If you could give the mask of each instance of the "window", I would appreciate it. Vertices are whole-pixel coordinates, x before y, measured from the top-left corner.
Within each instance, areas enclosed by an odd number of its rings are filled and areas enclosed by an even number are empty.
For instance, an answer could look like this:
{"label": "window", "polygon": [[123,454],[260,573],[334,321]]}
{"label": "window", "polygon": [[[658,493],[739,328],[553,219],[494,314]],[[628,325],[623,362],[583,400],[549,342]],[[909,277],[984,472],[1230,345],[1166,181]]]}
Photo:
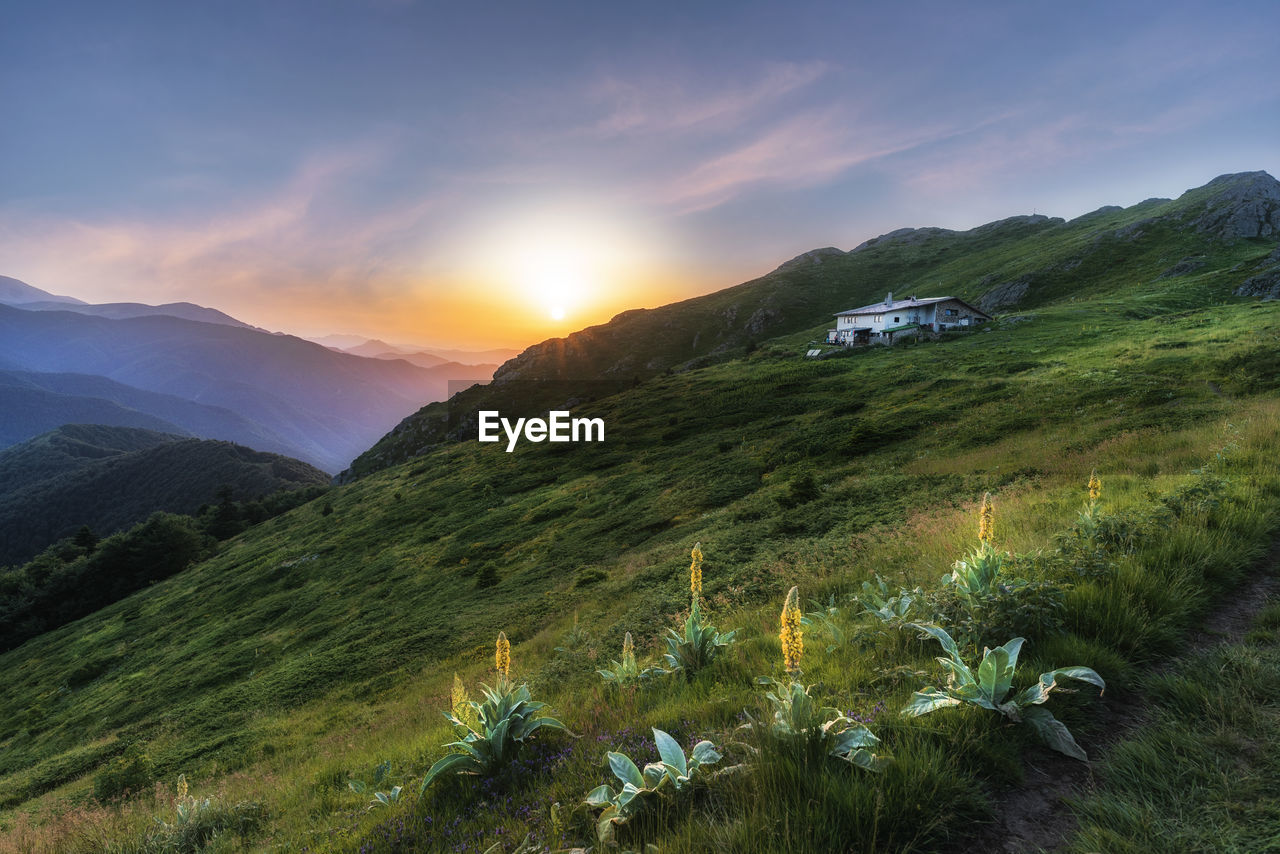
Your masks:
{"label": "window", "polygon": [[958,310],[954,309],[945,309],[945,316],[954,316],[958,314]]}
{"label": "window", "polygon": [[883,315],[876,315],[872,318],[874,323],[879,323],[883,322]]}
{"label": "window", "polygon": [[900,318],[898,317],[894,317],[892,321],[896,324],[900,322]]}

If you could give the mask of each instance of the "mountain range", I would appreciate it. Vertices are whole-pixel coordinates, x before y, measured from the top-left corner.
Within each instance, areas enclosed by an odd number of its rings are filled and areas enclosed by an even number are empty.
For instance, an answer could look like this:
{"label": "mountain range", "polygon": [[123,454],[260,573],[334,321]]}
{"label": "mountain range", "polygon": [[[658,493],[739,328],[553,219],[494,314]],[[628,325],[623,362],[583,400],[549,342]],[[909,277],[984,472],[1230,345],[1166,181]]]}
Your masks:
{"label": "mountain range", "polygon": [[304,460],[326,471],[337,471],[423,401],[445,399],[453,382],[486,382],[495,365],[467,365],[441,360],[425,368],[398,356],[368,358],[335,351],[304,339],[262,331],[216,310],[185,303],[152,306],[130,303],[84,305],[6,277],[0,287],[0,444],[22,441],[65,423],[98,423],[223,439]]}

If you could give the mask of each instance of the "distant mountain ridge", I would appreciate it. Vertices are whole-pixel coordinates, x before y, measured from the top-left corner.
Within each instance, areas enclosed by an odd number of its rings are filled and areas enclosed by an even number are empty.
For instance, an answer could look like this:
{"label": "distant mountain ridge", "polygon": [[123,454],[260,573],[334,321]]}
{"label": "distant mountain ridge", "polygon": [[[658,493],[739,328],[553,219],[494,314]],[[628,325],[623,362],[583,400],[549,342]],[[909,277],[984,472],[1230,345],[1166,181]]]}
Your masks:
{"label": "distant mountain ridge", "polygon": [[146,391],[99,376],[84,374],[0,370],[0,425],[0,448],[21,442],[69,423],[86,423],[125,427],[139,427],[182,436],[224,439],[257,449],[296,457],[301,450],[271,431],[225,408],[196,403],[177,396]]}
{"label": "distant mountain ridge", "polygon": [[30,285],[18,279],[7,276],[0,275],[0,303],[13,304],[22,304],[44,302],[50,302],[68,305],[84,305],[83,301],[71,297],[56,295]]}
{"label": "distant mountain ridge", "polygon": [[87,525],[100,537],[135,524],[157,511],[192,514],[203,504],[212,503],[219,488],[229,486],[236,501],[253,499],[281,490],[328,483],[327,474],[295,459],[252,450],[229,442],[193,439],[146,430],[98,425],[68,425],[0,452],[0,565],[22,563],[50,544]]}
{"label": "distant mountain ridge", "polygon": [[[1070,221],[1038,215],[1009,217],[962,232],[939,228],[903,228],[862,242],[848,253],[832,246],[801,253],[762,277],[717,292],[656,308],[625,311],[608,322],[534,345],[496,370],[492,384],[460,393],[447,403],[431,403],[406,419],[355,462],[344,478],[355,477],[406,460],[437,444],[475,435],[475,410],[532,411],[591,396],[592,392],[574,393],[575,386],[609,392],[602,383],[635,383],[669,370],[685,370],[743,354],[767,339],[809,331],[821,337],[836,312],[884,298],[886,293],[960,297],[990,312],[1028,308],[1076,295],[1104,293],[1117,268],[1154,282],[1201,255],[1209,257],[1216,247],[1251,240],[1259,244],[1258,260],[1245,268],[1219,271],[1207,266],[1197,274],[1219,274],[1223,295],[1264,272],[1266,251],[1280,238],[1280,183],[1264,171],[1219,176],[1204,186],[1186,191],[1176,200],[1150,199],[1126,209],[1107,206]],[[1272,280],[1264,277],[1258,286],[1263,292]]]}
{"label": "distant mountain ridge", "polygon": [[[484,381],[490,377],[484,368],[446,364],[426,369],[398,360],[371,359],[337,352],[292,336],[267,333],[241,325],[205,322],[160,314],[114,319],[72,311],[32,311],[19,306],[0,305],[0,365],[14,372],[93,375],[147,392],[156,393],[222,411],[225,424],[211,428],[213,419],[188,411],[184,416],[204,426],[181,427],[178,431],[239,440],[242,435],[269,449],[278,449],[328,471],[338,471],[424,399],[445,399],[451,381]],[[15,434],[13,421],[23,419],[18,411],[0,412],[0,435]],[[144,414],[180,426],[171,409],[167,414],[148,409]],[[165,424],[134,418],[129,426],[167,428]]]}
{"label": "distant mountain ridge", "polygon": [[140,303],[73,304],[57,301],[37,301],[17,304],[23,309],[41,311],[67,311],[113,319],[124,319],[149,316],[169,316],[198,322],[213,323],[252,329],[256,328],[220,311],[187,302],[170,303],[153,306]]}

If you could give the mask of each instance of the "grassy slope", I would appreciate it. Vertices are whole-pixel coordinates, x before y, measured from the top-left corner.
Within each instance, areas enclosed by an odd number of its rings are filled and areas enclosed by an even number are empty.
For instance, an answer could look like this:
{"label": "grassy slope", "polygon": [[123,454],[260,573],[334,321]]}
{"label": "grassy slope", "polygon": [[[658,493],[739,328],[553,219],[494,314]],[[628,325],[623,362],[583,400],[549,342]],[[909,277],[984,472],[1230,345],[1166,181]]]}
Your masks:
{"label": "grassy slope", "polygon": [[[351,465],[357,476],[406,460],[449,436],[472,435],[474,430],[459,414],[480,409],[543,411],[571,397],[589,398],[605,392],[592,384],[601,379],[627,384],[677,366],[699,366],[739,356],[763,340],[798,334],[801,340],[822,340],[835,312],[883,299],[887,291],[924,296],[952,295],[975,301],[1004,284],[1022,282],[1028,287],[1015,308],[1028,309],[1066,299],[1095,298],[1140,286],[1148,292],[1148,299],[1131,309],[1143,316],[1178,306],[1164,298],[1172,282],[1176,291],[1192,294],[1187,305],[1198,305],[1203,289],[1193,285],[1248,278],[1247,268],[1266,254],[1262,243],[1220,240],[1193,225],[1224,188],[1212,185],[1189,191],[1176,201],[1151,200],[1128,208],[1093,213],[1068,222],[1019,216],[963,232],[928,229],[878,241],[850,253],[821,255],[818,262],[800,257],[761,278],[711,294],[656,309],[623,313],[612,322],[537,345],[499,369],[491,386],[469,389],[446,403],[431,404],[411,416]],[[1204,264],[1189,276],[1162,280],[1160,276],[1188,256],[1199,258]],[[562,380],[543,392],[522,381]]]}
{"label": "grassy slope", "polygon": [[[968,505],[985,490],[999,490],[1003,544],[1014,550],[1038,549],[1069,520],[1089,468],[1102,470],[1115,505],[1139,504],[1210,458],[1231,421],[1246,451],[1234,500],[1241,510],[1215,522],[1231,536],[1211,545],[1214,562],[1246,558],[1269,525],[1275,502],[1257,450],[1275,439],[1277,307],[1230,300],[1224,268],[1267,251],[1247,242],[1223,248],[1204,274],[1150,284],[1149,270],[1178,261],[1182,246],[1152,248],[1144,270],[1092,298],[1043,305],[1027,320],[954,340],[814,362],[794,356],[805,331],[737,361],[657,379],[581,410],[609,424],[604,446],[526,446],[510,456],[496,446],[454,445],[331,493],[332,515],[308,506],[248,533],[217,558],[0,658],[0,803],[55,807],[87,789],[80,777],[132,742],[144,743],[162,775],[222,781],[229,794],[268,800],[279,816],[264,845],[333,844],[383,834],[343,783],[389,757],[400,774],[420,773],[445,736],[438,718],[455,668],[475,683],[499,628],[515,640],[517,667],[584,737],[556,777],[520,794],[545,828],[547,792],[567,804],[604,779],[596,764],[605,747],[641,747],[638,733],[654,723],[686,736],[727,730],[758,697],[749,677],[773,669],[775,604],[793,582],[814,594],[849,590],[872,571],[932,585],[971,539]],[[846,778],[812,794],[815,803],[840,802],[854,816],[865,798],[923,802],[885,815],[884,847],[934,846],[985,808],[971,781],[1014,771],[1020,742],[996,736],[994,725],[964,713],[918,730],[883,721],[900,764],[880,789]],[[685,606],[687,548],[698,539],[708,554],[707,588],[717,622],[743,627],[742,655],[699,682],[624,699],[602,697],[592,673],[632,630],[643,651],[656,652],[659,632]],[[882,673],[897,655],[908,668],[927,669],[932,650],[899,644],[872,661],[821,659],[805,667],[863,712],[904,700],[918,681]],[[750,839],[775,839],[789,807],[741,815],[755,790],[714,803],[708,831],[681,822],[663,841],[678,850],[718,840],[748,851]],[[1128,678],[1128,660],[1151,657],[1193,613],[1184,605],[1171,624],[1145,637],[1061,646],[1114,679]],[[471,814],[466,827],[517,829],[525,819],[509,809]],[[821,498],[791,507],[787,495],[806,473],[817,477]],[[444,817],[475,810],[460,793],[421,806]],[[1192,599],[1222,581],[1188,577],[1180,588]]]}

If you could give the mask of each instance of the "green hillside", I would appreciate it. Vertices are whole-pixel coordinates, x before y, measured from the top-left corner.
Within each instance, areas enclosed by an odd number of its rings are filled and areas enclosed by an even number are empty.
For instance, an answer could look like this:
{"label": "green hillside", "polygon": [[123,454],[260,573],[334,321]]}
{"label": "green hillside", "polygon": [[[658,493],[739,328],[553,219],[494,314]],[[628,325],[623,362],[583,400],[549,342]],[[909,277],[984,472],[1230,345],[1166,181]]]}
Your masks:
{"label": "green hillside", "polygon": [[[692,796],[654,805],[618,831],[622,846],[670,851],[991,850],[982,834],[1006,787],[1022,781],[1023,757],[1045,755],[1030,729],[974,707],[901,717],[915,690],[942,683],[938,644],[869,616],[850,597],[878,572],[890,589],[921,587],[913,619],[945,621],[971,659],[1019,634],[1028,640],[1013,684],[1021,689],[1055,666],[1088,665],[1109,685],[1101,698],[1092,686],[1048,703],[1091,757],[1104,753],[1105,721],[1141,698],[1150,663],[1165,660],[1265,550],[1280,520],[1279,306],[1231,295],[1277,246],[1274,232],[1245,235],[1231,212],[1219,230],[1206,218],[1236,181],[1183,198],[1061,222],[1019,220],[969,232],[889,236],[855,253],[799,261],[753,284],[645,314],[710,324],[730,304],[752,315],[772,298],[782,319],[749,333],[734,325],[715,346],[707,342],[629,374],[625,388],[573,408],[607,424],[604,444],[523,444],[513,452],[412,427],[383,440],[362,478],[246,533],[212,559],[0,656],[0,850],[160,850],[175,820],[172,786],[181,773],[227,831],[208,850],[357,851],[508,850],[530,832],[539,850],[596,844],[595,814],[582,799],[614,776],[601,764],[607,750],[623,751],[642,765],[657,758],[650,727],[670,732],[685,748],[705,737],[739,770],[707,780]],[[417,798],[419,781],[453,735],[442,719],[456,671],[473,694],[493,678],[493,640],[501,630],[512,640],[512,669],[574,734],[541,732],[508,774],[442,781]],[[1020,301],[983,332],[817,360],[801,356],[832,312],[900,291],[974,297],[1030,277]],[[756,676],[784,679],[777,615],[793,584],[815,617],[804,633],[803,680],[817,700],[868,723],[893,763],[876,774],[739,725],[772,716]],[[638,687],[608,688],[599,677],[631,632],[641,662],[659,664],[663,632],[688,616],[690,548],[705,552],[703,609],[720,629],[738,629],[737,641],[696,677],[664,676]],[[994,548],[1009,552],[998,586],[971,599],[938,582],[976,544],[977,506],[986,491],[995,497]],[[609,374],[607,353],[636,320],[578,339],[598,378]],[[1263,787],[1238,809],[1261,816],[1254,842],[1280,831]],[[1101,474],[1103,494],[1087,523],[1079,516],[1091,470]],[[347,784],[357,779],[402,796],[376,808]],[[144,795],[112,808],[94,804],[129,784]],[[1240,770],[1266,757],[1227,744]]]}
{"label": "green hillside", "polygon": [[328,476],[308,464],[279,455],[260,452],[228,442],[186,438],[147,430],[96,425],[67,425],[16,446],[0,450],[0,565],[22,563],[55,541],[72,534],[86,524],[100,537],[133,525],[157,511],[193,514],[203,505],[215,502],[219,488],[230,487],[232,499],[246,501],[280,490],[328,483]]}
{"label": "green hillside", "polygon": [[491,384],[424,407],[353,462],[349,474],[358,476],[407,459],[443,441],[475,436],[474,411],[487,408],[527,415],[571,400],[596,398],[671,369],[695,367],[742,356],[764,340],[796,333],[822,341],[837,312],[883,300],[886,294],[960,297],[990,311],[1022,311],[1065,299],[1104,298],[1120,284],[1137,289],[1152,302],[1130,308],[1139,315],[1176,308],[1164,296],[1172,283],[1242,283],[1262,269],[1277,266],[1261,247],[1280,231],[1280,182],[1263,172],[1222,176],[1173,200],[1152,199],[1126,209],[1107,207],[1067,222],[1042,216],[1016,216],[961,233],[937,228],[903,229],[866,242],[847,253],[831,247],[804,253],[763,277],[714,293],[651,310],[628,311],[606,323],[536,345],[498,369]]}

